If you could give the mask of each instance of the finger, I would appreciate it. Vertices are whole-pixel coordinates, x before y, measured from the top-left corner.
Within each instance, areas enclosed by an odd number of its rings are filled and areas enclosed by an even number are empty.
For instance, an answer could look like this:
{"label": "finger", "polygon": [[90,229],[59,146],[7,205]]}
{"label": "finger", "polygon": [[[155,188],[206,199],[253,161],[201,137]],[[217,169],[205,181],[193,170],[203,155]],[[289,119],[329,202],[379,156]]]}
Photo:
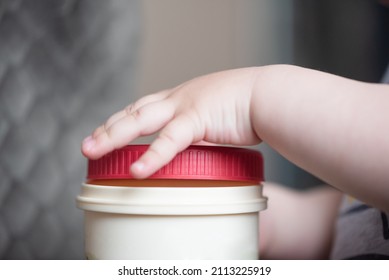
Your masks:
{"label": "finger", "polygon": [[95,130],[91,135],[95,138],[106,130],[113,124],[121,119],[127,117],[125,116],[130,115],[135,112],[140,108],[146,105],[151,103],[156,102],[163,100],[170,94],[170,90],[165,90],[157,93],[148,95],[141,98],[135,102],[130,104],[122,110],[118,112],[113,115],[102,125]]}
{"label": "finger", "polygon": [[173,118],[174,114],[174,107],[172,103],[166,100],[147,104],[131,114],[127,115],[103,130],[100,134],[95,137],[91,137],[83,142],[82,150],[85,156],[92,159],[96,159],[107,153],[124,146],[137,137],[151,134],[161,129],[167,122]]}
{"label": "finger", "polygon": [[127,115],[126,109],[125,109],[118,112],[113,115],[102,125],[95,129],[93,133],[92,132],[92,137],[95,138],[106,130],[114,123],[121,119]]}
{"label": "finger", "polygon": [[180,152],[185,149],[194,142],[201,140],[203,136],[202,129],[193,122],[192,119],[182,115],[170,121],[160,133],[156,140],[152,143],[147,151],[141,156],[139,160],[132,165],[131,170],[132,175],[136,178],[145,178],[151,175],[170,161]]}
{"label": "finger", "polygon": [[199,141],[192,144],[194,145],[205,146],[214,146],[219,145],[215,143],[202,140]]}

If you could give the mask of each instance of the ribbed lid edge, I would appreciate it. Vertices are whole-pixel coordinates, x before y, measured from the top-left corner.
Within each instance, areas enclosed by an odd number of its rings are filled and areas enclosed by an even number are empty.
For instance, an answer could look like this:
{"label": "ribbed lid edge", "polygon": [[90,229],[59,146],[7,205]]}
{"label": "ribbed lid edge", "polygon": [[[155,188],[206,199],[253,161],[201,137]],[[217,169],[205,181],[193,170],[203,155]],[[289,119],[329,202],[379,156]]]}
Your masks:
{"label": "ribbed lid edge", "polygon": [[[149,179],[180,179],[203,180],[221,180],[244,181],[254,181],[259,182],[263,181],[263,159],[261,154],[255,150],[222,146],[199,146],[193,145],[181,152],[170,162],[151,176]],[[147,150],[148,145],[129,145],[114,151],[97,160],[89,160],[88,165],[88,179],[132,179],[133,177],[130,172],[130,166],[134,162]]]}

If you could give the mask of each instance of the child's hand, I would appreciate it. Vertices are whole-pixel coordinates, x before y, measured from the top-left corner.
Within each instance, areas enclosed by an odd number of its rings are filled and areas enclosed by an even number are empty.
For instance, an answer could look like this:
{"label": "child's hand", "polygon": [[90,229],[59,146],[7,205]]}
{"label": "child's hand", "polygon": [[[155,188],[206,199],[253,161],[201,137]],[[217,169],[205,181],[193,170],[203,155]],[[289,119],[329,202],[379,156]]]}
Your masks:
{"label": "child's hand", "polygon": [[145,179],[171,160],[175,155],[193,143],[204,141],[218,144],[251,145],[264,141],[290,161],[350,195],[384,211],[389,211],[389,172],[389,137],[388,122],[389,86],[356,81],[325,73],[300,67],[284,65],[276,65],[256,68],[246,68],[216,73],[194,79],[175,88],[144,97],[112,117],[83,142],[82,151],[88,157],[94,159],[123,146],[140,136],[152,134],[160,130],[159,136],[151,145],[149,149],[131,168],[133,177]]}
{"label": "child's hand", "polygon": [[251,145],[258,144],[260,140],[251,125],[250,116],[250,106],[253,87],[258,68],[246,68],[216,73],[194,79],[175,88],[144,97],[109,118],[106,123],[95,130],[92,135],[86,138],[82,145],[82,152],[89,158],[96,159],[113,150],[124,146],[137,137],[152,134],[160,130],[159,136],[151,145],[149,149],[131,168],[134,177],[143,178],[151,175],[168,162],[179,152],[196,142],[205,141],[220,144]]}

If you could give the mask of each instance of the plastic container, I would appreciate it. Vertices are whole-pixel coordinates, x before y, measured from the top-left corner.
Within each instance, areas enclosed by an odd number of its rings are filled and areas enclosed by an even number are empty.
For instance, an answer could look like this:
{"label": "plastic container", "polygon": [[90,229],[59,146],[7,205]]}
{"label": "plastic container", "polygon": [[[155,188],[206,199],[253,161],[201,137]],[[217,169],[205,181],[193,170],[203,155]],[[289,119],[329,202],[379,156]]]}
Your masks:
{"label": "plastic container", "polygon": [[148,145],[132,145],[113,152],[97,160],[90,160],[88,167],[88,179],[77,199],[78,206],[85,211],[85,249],[87,259],[259,259],[258,235],[259,211],[266,209],[266,198],[262,196],[263,162],[261,154],[252,150],[228,147],[206,146],[192,146],[180,153],[168,164],[146,180],[137,180],[132,178],[129,169],[130,165],[147,149]]}

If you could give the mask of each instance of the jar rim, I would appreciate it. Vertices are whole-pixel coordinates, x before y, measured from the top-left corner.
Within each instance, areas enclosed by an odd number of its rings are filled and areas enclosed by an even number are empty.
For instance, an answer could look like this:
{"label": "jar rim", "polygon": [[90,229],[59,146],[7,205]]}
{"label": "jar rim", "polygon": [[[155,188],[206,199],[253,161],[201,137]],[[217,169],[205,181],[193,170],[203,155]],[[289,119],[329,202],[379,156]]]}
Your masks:
{"label": "jar rim", "polygon": [[258,185],[230,187],[198,188],[165,188],[131,187],[103,186],[99,185],[83,184],[81,193],[77,198],[77,206],[81,209],[88,211],[111,213],[124,214],[159,215],[214,215],[246,213],[263,211],[267,206],[267,198],[262,195],[262,186]]}

